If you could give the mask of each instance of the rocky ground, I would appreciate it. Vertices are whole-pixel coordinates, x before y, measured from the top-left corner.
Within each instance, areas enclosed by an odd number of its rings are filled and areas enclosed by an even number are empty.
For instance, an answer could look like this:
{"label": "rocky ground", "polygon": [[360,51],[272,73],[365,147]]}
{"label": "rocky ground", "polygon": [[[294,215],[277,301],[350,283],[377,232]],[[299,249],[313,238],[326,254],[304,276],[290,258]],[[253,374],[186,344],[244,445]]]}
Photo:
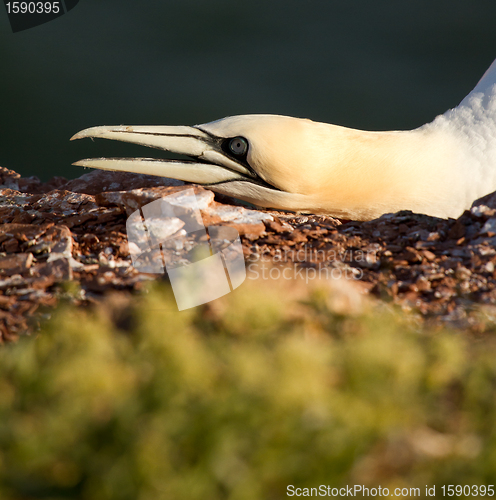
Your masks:
{"label": "rocky ground", "polygon": [[[281,212],[253,210],[233,200],[194,186],[205,226],[231,226],[240,233],[249,279],[274,279],[282,275],[286,279],[348,278],[369,293],[416,313],[423,321],[448,325],[480,334],[491,329],[496,311],[496,194],[479,200],[457,220],[446,220],[405,212],[389,214],[370,222],[342,221],[322,216],[304,216]],[[33,332],[62,297],[81,305],[97,301],[109,290],[127,294],[140,291],[144,282],[165,277],[140,272],[133,266],[126,230],[126,221],[133,212],[153,201],[190,188],[177,181],[150,176],[113,172],[91,171],[71,181],[58,177],[44,183],[35,177],[24,178],[10,170],[0,167],[0,341],[12,340],[23,334]],[[171,253],[179,260],[192,251],[194,244],[182,228],[180,221],[171,218],[165,231],[174,243]]]}

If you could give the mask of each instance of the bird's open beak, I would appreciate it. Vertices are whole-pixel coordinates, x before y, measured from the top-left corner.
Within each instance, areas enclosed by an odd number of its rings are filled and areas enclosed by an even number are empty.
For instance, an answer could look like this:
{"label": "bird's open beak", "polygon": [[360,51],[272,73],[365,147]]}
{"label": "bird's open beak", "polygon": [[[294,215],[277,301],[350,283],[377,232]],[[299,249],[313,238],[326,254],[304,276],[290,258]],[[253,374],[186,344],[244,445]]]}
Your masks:
{"label": "bird's open beak", "polygon": [[100,126],[83,130],[74,135],[71,140],[88,137],[112,139],[142,145],[188,156],[195,160],[180,160],[141,158],[94,158],[77,161],[73,165],[109,170],[125,171],[174,178],[183,181],[209,185],[238,180],[253,181],[257,182],[258,175],[232,157],[222,148],[222,144],[225,139],[214,136],[195,127],[183,126]]}
{"label": "bird's open beak", "polygon": [[167,177],[204,185],[216,192],[237,198],[259,206],[277,208],[285,210],[306,210],[314,205],[308,195],[287,192],[266,182],[249,164],[246,155],[239,157],[231,153],[228,144],[232,138],[218,136],[200,126],[101,126],[86,129],[74,135],[71,140],[88,137],[112,139],[147,146],[194,158],[181,160],[145,158],[94,158],[77,161],[74,165],[106,170],[123,171]]}

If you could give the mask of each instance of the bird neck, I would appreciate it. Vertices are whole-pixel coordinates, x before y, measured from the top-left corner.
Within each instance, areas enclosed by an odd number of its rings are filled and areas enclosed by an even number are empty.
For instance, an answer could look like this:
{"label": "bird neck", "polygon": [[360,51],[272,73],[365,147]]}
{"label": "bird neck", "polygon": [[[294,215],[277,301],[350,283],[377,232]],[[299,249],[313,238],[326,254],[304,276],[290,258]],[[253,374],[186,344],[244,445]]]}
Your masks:
{"label": "bird neck", "polygon": [[[457,164],[456,155],[457,145],[451,136],[436,127],[424,127],[410,131],[371,132],[340,128],[335,128],[329,136],[326,164],[315,162],[313,167],[320,170],[319,181],[310,189],[317,194],[316,198],[337,216],[355,219],[372,219],[384,213],[407,209],[441,217],[447,217],[462,211],[459,207],[461,197],[463,205],[467,203],[462,193],[456,194],[456,200],[452,199],[452,194],[462,190],[458,184],[457,177],[452,175],[453,166]],[[305,190],[309,191],[308,185]]]}
{"label": "bird neck", "polygon": [[474,89],[459,105],[420,128],[411,131],[369,132],[341,128],[330,131],[330,165],[326,182],[322,186],[322,195],[334,186],[333,195],[334,205],[346,208],[352,218],[370,218],[381,212],[405,209],[441,217],[457,217],[477,199],[496,190],[496,61]]}

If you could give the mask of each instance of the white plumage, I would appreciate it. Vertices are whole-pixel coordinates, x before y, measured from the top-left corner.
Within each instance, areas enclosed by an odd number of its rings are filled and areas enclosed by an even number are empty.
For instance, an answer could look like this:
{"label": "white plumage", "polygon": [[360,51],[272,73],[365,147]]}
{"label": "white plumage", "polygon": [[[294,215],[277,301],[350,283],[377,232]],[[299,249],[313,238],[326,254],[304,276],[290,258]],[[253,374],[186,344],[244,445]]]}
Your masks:
{"label": "white plumage", "polygon": [[143,126],[95,127],[81,131],[72,138],[97,137],[126,141],[191,156],[196,160],[174,160],[107,158],[80,160],[76,165],[112,170],[119,170],[158,175],[206,185],[211,189],[261,206],[287,210],[329,214],[338,217],[360,220],[372,219],[385,213],[407,210],[439,217],[458,217],[476,199],[496,190],[496,60],[487,71],[474,89],[458,106],[435,118],[432,122],[410,131],[369,132],[296,118],[274,115],[247,115],[235,116],[196,126]]}

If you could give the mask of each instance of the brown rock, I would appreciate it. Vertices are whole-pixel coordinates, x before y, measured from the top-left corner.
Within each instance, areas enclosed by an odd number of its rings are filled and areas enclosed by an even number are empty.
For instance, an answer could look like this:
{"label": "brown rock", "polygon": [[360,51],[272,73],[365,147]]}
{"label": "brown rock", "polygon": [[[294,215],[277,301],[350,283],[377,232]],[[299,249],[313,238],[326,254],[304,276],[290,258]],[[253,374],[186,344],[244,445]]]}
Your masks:
{"label": "brown rock", "polygon": [[4,279],[0,279],[0,290],[6,290],[20,288],[26,288],[29,284],[29,280],[18,274],[15,274],[11,276]]}
{"label": "brown rock", "polygon": [[95,195],[100,193],[118,191],[128,191],[132,190],[152,187],[171,186],[180,186],[184,184],[182,181],[162,177],[124,172],[105,171],[97,169],[82,175],[78,178],[67,182],[63,185],[63,189],[74,192]]}
{"label": "brown rock", "polygon": [[294,230],[292,226],[286,223],[281,223],[281,221],[277,219],[273,220],[270,220],[264,221],[264,223],[268,231],[279,233],[293,232],[293,230]]}
{"label": "brown rock", "polygon": [[410,263],[414,263],[423,261],[418,251],[411,247],[407,247],[402,253],[400,253],[398,257],[405,260]]}
{"label": "brown rock", "polygon": [[73,241],[70,229],[66,226],[60,226],[52,225],[43,233],[37,237],[35,241],[28,242],[26,246],[32,252],[36,254],[39,253],[51,253],[55,255],[59,254],[69,259],[72,253]]}
{"label": "brown rock", "polygon": [[6,252],[12,253],[17,251],[19,246],[19,245],[18,241],[14,238],[9,238],[3,242],[3,247]]}
{"label": "brown rock", "polygon": [[64,218],[63,220],[65,225],[70,228],[77,227],[91,220],[97,220],[97,213],[84,213],[82,214],[72,215]]}
{"label": "brown rock", "polygon": [[61,187],[66,183],[67,183],[67,179],[62,177],[56,176],[44,183],[36,176],[31,176],[31,177],[19,179],[18,183],[18,187],[19,191],[27,193],[39,194],[48,192]]}
{"label": "brown rock", "polygon": [[99,238],[95,235],[90,233],[86,233],[80,238],[80,242],[84,245],[90,246],[94,246],[99,244]]}
{"label": "brown rock", "polygon": [[[0,281],[0,310],[10,313],[0,317],[0,341],[13,338],[27,328],[26,317],[34,313],[40,305],[55,305],[61,292],[59,283],[72,278],[83,288],[76,303],[98,301],[98,294],[111,290],[139,289],[145,281],[157,276],[141,274],[132,266],[126,232],[127,215],[155,200],[172,194],[181,197],[184,190],[192,188],[200,200],[203,223],[206,227],[223,225],[233,227],[242,235],[243,253],[247,256],[263,256],[269,260],[284,252],[284,261],[297,266],[314,265],[318,262],[353,266],[371,293],[386,297],[407,310],[412,308],[434,321],[447,322],[459,328],[473,329],[474,324],[481,325],[474,315],[480,302],[496,305],[496,225],[493,220],[496,210],[489,199],[467,211],[455,222],[407,212],[386,215],[374,221],[339,221],[326,216],[298,215],[276,211],[251,210],[226,197],[214,198],[213,192],[197,186],[166,186],[166,180],[157,177],[95,170],[69,182],[57,177],[46,183],[34,177],[22,178],[15,172],[0,168],[0,253],[0,268],[4,268]],[[197,242],[194,237],[169,237],[176,263],[187,257]],[[192,207],[178,206],[177,218],[191,216]],[[39,261],[28,256],[34,253]]]}
{"label": "brown rock", "polygon": [[308,240],[306,236],[300,231],[295,231],[287,237],[295,243],[306,243]]}
{"label": "brown rock", "polygon": [[5,257],[0,257],[0,273],[4,275],[22,274],[28,270],[31,265],[33,261],[33,253],[16,253],[18,254],[9,255]]}
{"label": "brown rock", "polygon": [[54,224],[37,225],[31,224],[25,224],[7,223],[5,224],[0,224],[0,242],[4,241],[11,238],[14,238],[21,242],[26,242],[34,240],[45,232],[49,226]]}
{"label": "brown rock", "polygon": [[59,258],[59,259],[34,266],[33,270],[37,275],[41,276],[45,276],[53,279],[53,282],[59,282],[68,281],[72,280],[73,275],[71,265],[70,267],[69,259],[65,258]]}
{"label": "brown rock", "polygon": [[448,233],[448,238],[457,240],[465,236],[466,228],[465,229],[465,224],[459,220],[457,220],[453,226],[451,228]]}
{"label": "brown rock", "polygon": [[423,250],[422,253],[425,258],[429,261],[433,261],[436,257],[436,255],[432,252],[428,250]]}
{"label": "brown rock", "polygon": [[32,205],[32,209],[42,212],[49,212],[55,215],[61,216],[68,215],[73,215],[84,206],[85,211],[97,208],[94,197],[90,195],[79,193],[75,193],[65,190],[54,190],[45,194],[34,203]]}
{"label": "brown rock", "polygon": [[196,186],[181,187],[183,186],[160,186],[156,187],[135,189],[128,191],[120,191],[100,193],[95,198],[97,203],[101,206],[107,206],[116,205],[124,207],[128,215],[130,215],[139,208],[158,199],[192,188],[196,196],[202,199],[209,199],[213,200],[214,196],[213,193]]}
{"label": "brown rock", "polygon": [[419,277],[415,283],[415,285],[418,291],[423,292],[427,292],[431,290],[431,284],[429,280],[424,276],[419,276]]}
{"label": "brown rock", "polygon": [[4,167],[0,167],[0,186],[4,186],[13,189],[18,189],[18,182],[21,177],[20,174],[12,170],[8,169]]}
{"label": "brown rock", "polygon": [[16,300],[14,296],[10,296],[0,295],[0,308],[5,310],[9,310],[15,302]]}
{"label": "brown rock", "polygon": [[492,209],[496,209],[496,193],[491,193],[473,202],[472,207],[484,206],[489,208]]}
{"label": "brown rock", "polygon": [[265,233],[265,225],[261,222],[257,224],[245,224],[232,222],[225,222],[218,225],[231,227],[237,230],[240,235],[249,236],[254,237],[254,236],[258,237]]}

